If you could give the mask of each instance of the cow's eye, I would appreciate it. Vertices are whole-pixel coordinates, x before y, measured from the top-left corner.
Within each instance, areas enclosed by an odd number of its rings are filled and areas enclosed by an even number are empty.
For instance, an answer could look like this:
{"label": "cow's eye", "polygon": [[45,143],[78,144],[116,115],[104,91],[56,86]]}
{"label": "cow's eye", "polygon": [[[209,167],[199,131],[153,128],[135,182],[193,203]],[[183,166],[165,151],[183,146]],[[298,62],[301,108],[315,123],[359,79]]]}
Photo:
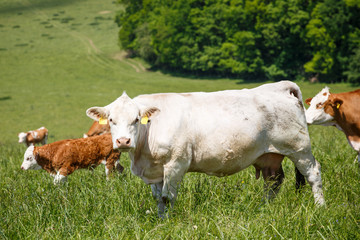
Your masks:
{"label": "cow's eye", "polygon": [[133,124],[134,124],[138,123],[139,119],[138,117],[134,120]]}
{"label": "cow's eye", "polygon": [[318,103],[316,106],[317,109],[322,108],[324,104],[322,103]]}
{"label": "cow's eye", "polygon": [[109,117],[109,123],[114,124],[112,125],[116,125],[116,124],[111,117],[110,119]]}
{"label": "cow's eye", "polygon": [[28,156],[26,160],[30,161],[30,157],[29,158]]}

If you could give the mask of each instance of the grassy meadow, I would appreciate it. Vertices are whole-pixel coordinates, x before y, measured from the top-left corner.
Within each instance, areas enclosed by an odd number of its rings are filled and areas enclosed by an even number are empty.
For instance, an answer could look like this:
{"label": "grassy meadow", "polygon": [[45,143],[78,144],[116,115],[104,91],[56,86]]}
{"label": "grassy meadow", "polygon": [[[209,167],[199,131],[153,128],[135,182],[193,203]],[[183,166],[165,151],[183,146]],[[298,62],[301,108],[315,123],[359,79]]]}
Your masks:
{"label": "grassy meadow", "polygon": [[[295,193],[295,180],[293,163],[286,159],[283,164],[286,177],[278,197],[270,203],[262,202],[263,179],[255,180],[255,171],[252,167],[230,177],[219,178],[193,173],[186,175],[179,191],[179,196],[169,219],[163,220],[157,218],[156,204],[151,195],[151,189],[129,171],[130,162],[126,153],[121,156],[121,163],[126,167],[123,175],[115,174],[109,181],[105,180],[104,166],[100,166],[92,172],[84,170],[74,172],[68,179],[68,183],[61,187],[53,186],[53,179],[44,171],[22,171],[20,167],[25,149],[24,145],[18,144],[17,133],[45,126],[49,131],[49,142],[70,138],[79,138],[93,123],[85,114],[86,109],[93,106],[103,106],[114,100],[125,90],[131,97],[144,93],[204,91],[250,88],[260,85],[239,79],[218,79],[178,76],[145,70],[148,66],[139,59],[126,59],[117,42],[118,27],[113,22],[116,11],[122,8],[112,1],[84,0],[1,0],[0,6],[0,110],[2,114],[0,128],[0,239],[315,239],[360,239],[360,168],[353,162],[357,154],[349,146],[342,132],[330,127],[309,126],[314,156],[322,165],[323,188],[327,205],[321,208],[315,207],[310,187],[306,186],[301,193]],[[304,99],[318,93],[325,85],[297,82],[302,90]],[[354,90],[352,86],[345,84],[327,84],[333,92]]]}

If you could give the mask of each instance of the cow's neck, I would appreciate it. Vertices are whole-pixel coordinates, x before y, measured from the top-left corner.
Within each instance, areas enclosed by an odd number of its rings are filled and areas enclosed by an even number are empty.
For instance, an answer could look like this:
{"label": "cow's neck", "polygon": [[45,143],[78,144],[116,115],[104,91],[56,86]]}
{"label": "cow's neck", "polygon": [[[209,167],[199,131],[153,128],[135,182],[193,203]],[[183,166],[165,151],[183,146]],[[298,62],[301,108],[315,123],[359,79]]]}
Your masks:
{"label": "cow's neck", "polygon": [[340,126],[342,131],[345,133],[346,137],[350,144],[356,151],[360,151],[360,124],[355,121],[357,120],[352,118],[354,118],[354,116],[350,115],[354,113],[347,114],[340,108],[335,114],[334,119],[335,117],[336,124]]}
{"label": "cow's neck", "polygon": [[143,152],[144,146],[145,148],[148,144],[147,138],[148,136],[148,128],[149,126],[145,125],[147,126],[142,126],[140,127],[139,138],[138,136],[137,141],[135,144],[136,148],[134,150],[132,156],[133,154],[133,159],[131,160],[135,161],[139,159]]}
{"label": "cow's neck", "polygon": [[34,155],[38,164],[45,170],[49,172],[54,172],[54,169],[51,162],[49,157],[44,157],[42,152],[41,154],[39,150],[36,146],[34,150]]}

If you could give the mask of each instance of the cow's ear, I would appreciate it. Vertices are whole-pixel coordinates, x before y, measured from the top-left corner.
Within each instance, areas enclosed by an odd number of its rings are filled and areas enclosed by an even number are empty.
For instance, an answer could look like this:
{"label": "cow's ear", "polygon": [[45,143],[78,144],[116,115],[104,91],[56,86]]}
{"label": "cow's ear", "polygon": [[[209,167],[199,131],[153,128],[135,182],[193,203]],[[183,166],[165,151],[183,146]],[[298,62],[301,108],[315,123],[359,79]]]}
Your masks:
{"label": "cow's ear", "polygon": [[155,115],[159,112],[161,111],[158,108],[154,107],[150,107],[142,109],[140,115],[141,113],[141,117],[146,117],[150,118]]}
{"label": "cow's ear", "polygon": [[335,108],[339,109],[342,104],[343,104],[343,100],[336,98],[334,99],[333,100],[331,104],[333,108]]}
{"label": "cow's ear", "polygon": [[305,100],[305,103],[310,106],[310,101],[311,103],[312,98],[309,98]]}
{"label": "cow's ear", "polygon": [[107,118],[109,115],[109,110],[105,107],[92,107],[88,109],[87,110],[86,112],[87,116],[96,121],[99,121],[100,118]]}

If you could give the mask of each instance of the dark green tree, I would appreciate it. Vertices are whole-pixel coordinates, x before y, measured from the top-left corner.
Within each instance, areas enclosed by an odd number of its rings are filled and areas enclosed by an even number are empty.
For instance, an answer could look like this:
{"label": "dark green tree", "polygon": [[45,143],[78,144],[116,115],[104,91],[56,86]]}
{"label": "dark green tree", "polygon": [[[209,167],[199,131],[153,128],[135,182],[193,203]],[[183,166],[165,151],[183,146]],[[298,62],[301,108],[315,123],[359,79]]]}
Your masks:
{"label": "dark green tree", "polygon": [[120,27],[119,40],[121,47],[134,55],[139,56],[155,66],[174,70],[199,73],[228,75],[276,80],[302,78],[314,75],[325,81],[341,81],[348,80],[354,81],[360,38],[360,0],[265,0],[180,0],[176,1],[164,0],[117,0],[125,9],[117,14],[116,21]]}

